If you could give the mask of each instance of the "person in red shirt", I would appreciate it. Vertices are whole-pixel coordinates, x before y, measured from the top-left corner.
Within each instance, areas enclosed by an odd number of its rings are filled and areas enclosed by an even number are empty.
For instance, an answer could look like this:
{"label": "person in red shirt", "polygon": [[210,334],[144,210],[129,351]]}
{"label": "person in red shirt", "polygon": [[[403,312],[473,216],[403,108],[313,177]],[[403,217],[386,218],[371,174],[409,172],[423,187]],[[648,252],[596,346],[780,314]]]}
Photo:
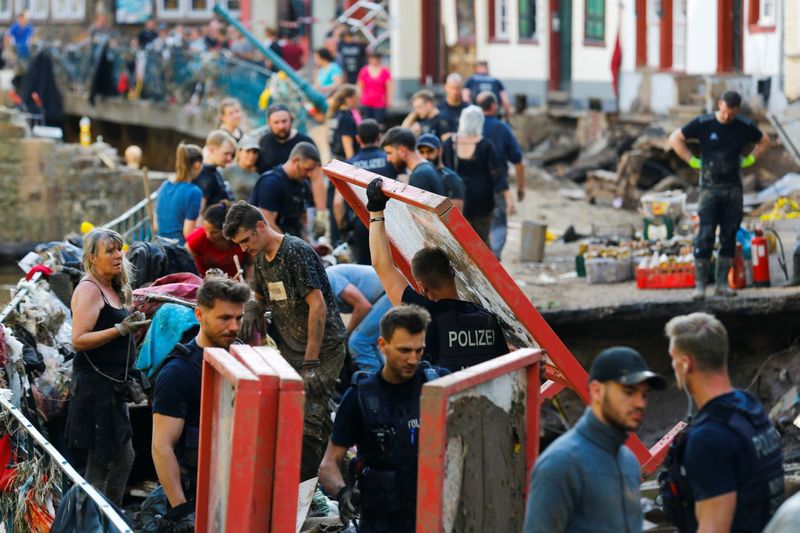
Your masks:
{"label": "person in red shirt", "polygon": [[237,268],[233,257],[238,257],[240,265],[244,265],[244,254],[239,246],[223,237],[222,228],[228,208],[224,203],[211,205],[204,213],[202,227],[198,228],[188,235],[186,239],[186,247],[194,258],[199,273],[201,277],[205,276],[207,270],[213,268],[220,269],[232,278],[237,274]]}
{"label": "person in red shirt", "polygon": [[280,54],[284,61],[296,71],[298,71],[304,67],[304,58],[305,52],[302,46],[299,45],[294,38],[290,37],[285,31],[282,38],[278,43],[282,49]]}

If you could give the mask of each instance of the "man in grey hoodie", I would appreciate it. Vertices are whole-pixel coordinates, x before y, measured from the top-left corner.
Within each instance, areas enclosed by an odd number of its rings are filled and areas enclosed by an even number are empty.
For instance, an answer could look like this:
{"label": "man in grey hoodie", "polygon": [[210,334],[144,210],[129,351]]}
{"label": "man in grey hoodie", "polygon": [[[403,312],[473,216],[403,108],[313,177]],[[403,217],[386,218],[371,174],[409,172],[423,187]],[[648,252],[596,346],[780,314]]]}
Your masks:
{"label": "man in grey hoodie", "polygon": [[639,353],[628,347],[613,347],[603,351],[595,359],[589,372],[589,389],[591,404],[574,427],[551,444],[538,459],[532,473],[524,527],[524,533],[641,533],[643,525],[643,515],[640,503],[640,466],[635,456],[624,444],[630,432],[641,427],[649,389],[663,389],[667,386],[664,378],[650,371]]}

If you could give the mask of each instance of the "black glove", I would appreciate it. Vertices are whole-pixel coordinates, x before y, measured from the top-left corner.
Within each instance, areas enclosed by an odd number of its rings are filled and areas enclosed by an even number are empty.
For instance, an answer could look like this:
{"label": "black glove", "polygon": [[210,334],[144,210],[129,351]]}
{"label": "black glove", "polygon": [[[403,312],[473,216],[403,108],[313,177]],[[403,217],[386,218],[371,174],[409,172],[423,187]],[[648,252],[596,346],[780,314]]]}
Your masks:
{"label": "black glove", "polygon": [[345,486],[337,493],[337,499],[339,506],[339,514],[341,522],[346,525],[357,515],[360,496],[360,491],[357,489],[349,486]]}
{"label": "black glove", "polygon": [[322,377],[320,373],[320,363],[317,359],[316,361],[305,361],[302,363],[301,372],[300,372],[304,382],[304,386],[307,394],[316,397],[323,396],[325,392],[325,388]]}
{"label": "black glove", "polygon": [[173,533],[193,533],[195,524],[195,501],[190,502],[186,502],[171,509],[166,513],[164,518],[171,522],[169,531]]}
{"label": "black glove", "polygon": [[239,338],[245,343],[250,343],[256,331],[264,337],[267,325],[264,315],[266,311],[266,305],[258,301],[252,300],[245,303],[244,310],[244,315],[239,334]]}
{"label": "black glove", "polygon": [[367,210],[370,212],[376,212],[383,211],[389,199],[382,191],[382,178],[376,178],[371,181],[367,188]]}

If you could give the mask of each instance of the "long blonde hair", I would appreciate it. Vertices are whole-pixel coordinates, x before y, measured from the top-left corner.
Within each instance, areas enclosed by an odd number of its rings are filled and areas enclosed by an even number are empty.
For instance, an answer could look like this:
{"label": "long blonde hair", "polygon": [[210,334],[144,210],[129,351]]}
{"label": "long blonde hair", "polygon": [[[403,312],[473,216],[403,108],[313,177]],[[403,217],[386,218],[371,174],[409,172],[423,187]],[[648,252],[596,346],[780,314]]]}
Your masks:
{"label": "long blonde hair", "polygon": [[182,142],[178,145],[176,152],[176,171],[175,182],[189,182],[193,179],[190,174],[190,170],[195,163],[203,161],[202,149],[198,146],[193,144],[186,144]]}
{"label": "long blonde hair", "polygon": [[[84,272],[88,274],[93,272],[93,259],[97,255],[100,244],[113,245],[121,250],[123,246],[124,242],[120,234],[115,231],[104,228],[95,228],[84,237],[83,254],[82,260]],[[130,304],[132,298],[132,294],[130,282],[131,277],[132,265],[123,254],[121,270],[112,280],[112,287],[124,305]]]}
{"label": "long blonde hair", "polygon": [[327,114],[327,118],[332,118],[341,108],[346,100],[357,94],[359,89],[356,85],[350,84],[343,84],[335,91],[331,99],[331,104],[329,107]]}

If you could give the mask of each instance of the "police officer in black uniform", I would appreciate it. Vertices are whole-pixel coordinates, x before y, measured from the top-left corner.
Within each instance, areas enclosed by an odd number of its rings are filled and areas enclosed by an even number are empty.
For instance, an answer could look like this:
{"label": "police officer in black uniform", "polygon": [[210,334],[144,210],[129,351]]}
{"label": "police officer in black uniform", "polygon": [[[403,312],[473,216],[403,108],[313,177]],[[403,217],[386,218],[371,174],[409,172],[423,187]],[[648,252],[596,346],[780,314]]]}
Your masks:
{"label": "police officer in black uniform", "polygon": [[[378,345],[385,357],[385,363],[378,372],[355,374],[351,388],[344,395],[336,415],[332,434],[319,470],[319,480],[327,492],[337,496],[341,520],[346,525],[360,509],[359,531],[363,533],[413,532],[415,527],[420,397],[422,385],[449,372],[422,361],[425,344],[425,331],[430,321],[430,314],[418,306],[404,305],[390,309],[381,320]],[[340,468],[347,450],[354,445],[358,445],[358,455],[348,466],[352,479],[346,484]]]}
{"label": "police officer in black uniform", "polygon": [[[738,115],[741,103],[741,96],[732,90],[721,95],[716,112],[698,117],[672,133],[668,141],[672,149],[693,168],[701,171],[699,208],[700,226],[694,249],[696,281],[693,297],[696,301],[704,299],[711,255],[713,250],[717,225],[719,229],[720,248],[716,265],[716,283],[715,294],[719,296],[736,296],[735,292],[728,287],[727,278],[735,255],[736,234],[742,219],[743,209],[743,196],[740,169],[751,167],[769,145],[769,139],[751,121]],[[699,143],[700,157],[694,156],[687,145],[687,140],[695,140]],[[757,142],[753,151],[744,157],[743,148]]]}
{"label": "police officer in black uniform", "polygon": [[223,275],[208,274],[197,294],[197,306],[194,312],[200,326],[197,336],[185,345],[179,344],[157,372],[152,406],[153,412],[152,457],[159,480],[170,506],[166,519],[172,522],[170,532],[194,532],[194,499],[196,486],[203,349],[210,347],[228,348],[236,338],[240,328],[245,304],[250,299],[250,289],[246,284],[234,282]]}
{"label": "police officer in black uniform", "polygon": [[384,210],[388,199],[382,191],[382,178],[375,178],[368,186],[367,193],[370,222],[370,248],[373,265],[393,305],[404,303],[419,305],[429,311],[433,319],[426,336],[426,360],[453,371],[457,371],[507,353],[508,349],[501,325],[494,315],[477,304],[459,299],[456,287],[454,270],[445,252],[439,248],[429,247],[419,250],[412,259],[412,274],[421,293],[414,290],[392,260],[384,222]]}
{"label": "police officer in black uniform", "polygon": [[757,400],[748,392],[732,388],[727,369],[729,345],[726,328],[714,317],[704,312],[674,317],[666,326],[665,331],[670,340],[669,350],[678,388],[688,390],[699,410],[686,430],[673,442],[659,480],[664,510],[680,532],[709,531],[760,532],[781,504],[784,496],[783,459],[780,436]]}

